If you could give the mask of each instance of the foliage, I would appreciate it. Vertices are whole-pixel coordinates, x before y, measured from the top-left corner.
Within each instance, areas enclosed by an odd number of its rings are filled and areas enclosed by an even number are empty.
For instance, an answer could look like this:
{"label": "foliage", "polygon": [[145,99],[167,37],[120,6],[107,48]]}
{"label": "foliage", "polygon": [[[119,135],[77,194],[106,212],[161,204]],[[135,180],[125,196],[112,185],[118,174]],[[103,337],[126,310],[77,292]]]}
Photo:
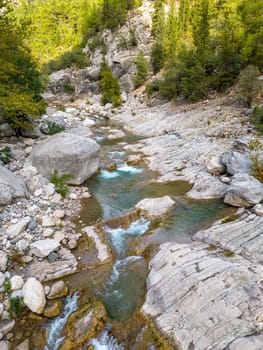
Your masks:
{"label": "foliage", "polygon": [[[41,78],[32,59],[28,50],[23,43],[23,28],[18,26],[10,17],[12,13],[6,12],[0,18],[0,103],[1,108],[0,115],[0,119],[9,123],[18,134],[21,129],[27,129],[32,128],[32,120],[38,117],[45,109],[46,105],[40,94],[43,89]],[[0,11],[2,7],[0,2]]]}
{"label": "foliage", "polygon": [[254,125],[256,129],[262,133],[263,133],[263,106],[261,105],[257,106],[255,106],[253,110],[252,117],[251,115],[251,120]]}
{"label": "foliage", "polygon": [[0,150],[0,160],[5,164],[9,164],[11,160],[12,156],[11,155],[11,148],[8,146],[6,146],[1,149]]}
{"label": "foliage", "polygon": [[46,74],[50,74],[55,71],[68,68],[73,66],[77,68],[82,68],[86,67],[90,65],[90,59],[83,51],[80,47],[76,47],[71,50],[72,51],[67,51],[60,56],[56,59],[52,59],[47,63],[42,65],[42,71]]}
{"label": "foliage", "polygon": [[155,42],[152,48],[151,55],[151,63],[153,68],[153,72],[156,74],[158,72],[164,67],[165,59],[165,52],[164,47],[161,41],[157,42]]}
{"label": "foliage", "polygon": [[258,68],[252,65],[249,65],[241,71],[238,77],[237,85],[236,87],[238,94],[239,99],[242,104],[247,107],[250,107],[252,103],[254,97],[256,97],[258,93],[260,88],[260,84],[257,78],[260,74],[260,72]]}
{"label": "foliage", "polygon": [[121,105],[121,93],[120,86],[118,78],[114,76],[111,70],[105,62],[104,62],[101,69],[100,75],[101,77],[100,84],[102,92],[102,99],[101,101],[103,105],[110,103],[115,107]]}
{"label": "foliage", "polygon": [[5,282],[3,286],[4,290],[3,288],[3,292],[6,294],[9,294],[11,291],[11,284],[10,280],[9,280],[5,281]]}
{"label": "foliage", "polygon": [[14,297],[9,300],[10,304],[10,306],[9,310],[8,310],[11,315],[12,316],[16,316],[21,315],[21,314],[23,310],[23,297],[19,296],[15,296],[17,297]]}
{"label": "foliage", "polygon": [[75,92],[75,90],[74,86],[69,83],[70,82],[65,82],[63,86],[65,92],[69,94],[71,94]]}
{"label": "foliage", "polygon": [[252,172],[251,170],[252,175],[256,178],[261,182],[263,183],[263,162],[258,153],[254,153],[256,154],[252,157]]}
{"label": "foliage", "polygon": [[57,170],[54,170],[53,174],[51,175],[50,182],[54,184],[55,188],[55,191],[60,194],[63,198],[65,198],[69,190],[68,186],[66,184],[67,181],[71,179],[72,176],[69,174],[65,174],[59,175]]}
{"label": "foliage", "polygon": [[262,19],[263,21],[262,1],[258,0],[251,2],[244,0],[227,0],[214,2],[207,0],[182,0],[178,3],[174,0],[154,0],[155,10],[152,14],[154,42],[152,47],[151,60],[154,74],[164,67],[165,71],[159,85],[162,96],[170,99],[180,97],[192,100],[196,100],[206,96],[212,90],[223,91],[234,83],[241,70],[247,65],[256,64],[259,69],[263,69],[263,46],[262,42],[263,32]]}
{"label": "foliage", "polygon": [[59,133],[65,130],[65,127],[64,127],[60,125],[55,122],[48,120],[47,120],[42,123],[41,131],[46,134],[49,135],[53,135],[57,133]]}
{"label": "foliage", "polygon": [[135,87],[139,87],[140,86],[145,82],[147,75],[147,61],[145,57],[143,52],[141,51],[138,55],[136,59],[136,64],[137,72],[135,76]]}

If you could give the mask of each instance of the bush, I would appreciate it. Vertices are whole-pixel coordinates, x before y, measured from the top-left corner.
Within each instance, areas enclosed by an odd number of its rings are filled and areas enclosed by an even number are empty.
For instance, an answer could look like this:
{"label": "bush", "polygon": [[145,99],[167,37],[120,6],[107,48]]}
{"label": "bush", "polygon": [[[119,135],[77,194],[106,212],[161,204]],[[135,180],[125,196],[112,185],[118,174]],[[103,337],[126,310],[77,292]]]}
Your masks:
{"label": "bush", "polygon": [[153,45],[151,55],[151,63],[155,74],[161,70],[164,66],[165,60],[165,51],[162,43],[161,42],[157,42]]}
{"label": "bush", "polygon": [[5,148],[0,149],[0,160],[5,164],[9,164],[11,160],[12,156],[11,155],[11,148],[8,146],[3,147]]}
{"label": "bush", "polygon": [[139,87],[140,86],[145,82],[147,75],[147,60],[146,60],[143,52],[141,51],[138,55],[136,59],[136,62],[137,72],[135,76],[135,87]]}
{"label": "bush", "polygon": [[83,51],[80,47],[76,47],[69,51],[66,52],[58,58],[57,59],[53,59],[47,63],[42,66],[42,69],[43,73],[47,74],[51,74],[52,72],[68,68],[74,66],[78,68],[84,68],[91,65],[90,59]]}
{"label": "bush", "polygon": [[256,153],[252,158],[252,172],[251,170],[252,175],[256,178],[261,182],[263,183],[263,163],[261,159],[260,158],[258,153]]}
{"label": "bush", "polygon": [[13,316],[17,316],[21,314],[23,310],[23,297],[19,296],[15,297],[14,297],[9,300],[10,302],[10,306],[9,310],[8,310],[12,317]]}
{"label": "bush", "polygon": [[66,82],[65,82],[63,86],[64,90],[67,94],[70,94],[75,92],[75,90],[74,85],[73,87],[70,83]]}
{"label": "bush", "polygon": [[260,74],[260,73],[259,69],[255,66],[251,65],[248,65],[247,67],[242,70],[241,71],[238,77],[236,88],[238,94],[238,98],[241,103],[246,107],[250,107],[252,103],[254,98],[256,97],[258,93],[260,88],[260,84],[257,78]]}
{"label": "bush", "polygon": [[69,190],[68,185],[67,187],[66,183],[72,176],[69,174],[65,174],[59,175],[57,170],[54,170],[54,171],[49,181],[55,185],[55,191],[60,194],[63,198],[65,198]]}
{"label": "bush", "polygon": [[251,117],[251,121],[254,125],[256,129],[262,133],[263,133],[263,105],[259,105],[261,106],[255,106],[253,110],[253,113]]}
{"label": "bush", "polygon": [[47,120],[43,122],[41,126],[41,131],[45,134],[49,135],[53,135],[57,133],[61,132],[65,130],[65,127],[62,126],[56,123],[49,120]]}
{"label": "bush", "polygon": [[118,78],[114,76],[111,70],[107,65],[106,63],[103,63],[102,68],[100,74],[101,77],[100,84],[102,92],[102,97],[101,101],[103,105],[110,103],[115,107],[121,105],[121,93],[120,86]]}

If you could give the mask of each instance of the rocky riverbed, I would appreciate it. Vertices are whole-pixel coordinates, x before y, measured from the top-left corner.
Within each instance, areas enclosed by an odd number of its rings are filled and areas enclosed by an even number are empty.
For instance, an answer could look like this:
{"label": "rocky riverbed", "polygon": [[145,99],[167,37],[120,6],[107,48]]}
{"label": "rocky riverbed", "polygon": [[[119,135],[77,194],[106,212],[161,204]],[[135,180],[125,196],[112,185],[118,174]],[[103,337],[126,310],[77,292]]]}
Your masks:
{"label": "rocky riverbed", "polygon": [[[12,331],[16,322],[13,314],[9,312],[11,299],[22,296],[27,308],[35,313],[49,317],[59,314],[59,297],[66,295],[64,283],[57,285],[52,282],[78,270],[78,256],[75,252],[81,236],[86,235],[91,239],[98,254],[99,265],[112,257],[96,231],[90,227],[80,230],[83,225],[71,219],[79,214],[82,199],[91,197],[89,189],[81,184],[86,178],[95,172],[98,166],[98,149],[94,127],[96,120],[103,118],[118,124],[128,131],[141,136],[140,141],[122,146],[130,153],[128,160],[132,163],[145,162],[150,169],[158,173],[154,182],[168,182],[176,180],[186,180],[194,186],[186,195],[197,199],[223,198],[226,203],[240,208],[235,217],[215,223],[210,229],[196,233],[191,244],[166,243],[161,245],[159,253],[150,261],[150,271],[147,282],[147,295],[142,311],[154,321],[160,331],[171,340],[174,345],[186,350],[195,349],[262,349],[262,253],[261,249],[263,237],[262,213],[263,186],[251,174],[251,141],[254,137],[248,119],[248,111],[237,108],[230,96],[216,98],[190,105],[178,105],[148,101],[142,94],[138,97],[131,95],[121,108],[113,110],[110,105],[103,107],[99,104],[99,96],[68,103],[63,111],[59,111],[54,102],[34,132],[23,138],[10,137],[10,130],[3,127],[0,148],[7,146],[11,148],[11,162],[0,166],[0,215],[1,253],[0,258],[2,299],[0,310],[2,319],[0,330],[2,349],[9,349],[16,336]],[[72,175],[66,199],[57,193],[49,178],[54,169]],[[53,136],[43,135],[48,121],[64,127],[66,132]],[[137,205],[143,209],[150,209],[153,216],[162,212],[162,201],[146,202]],[[106,127],[108,142],[123,138],[123,131],[115,127]],[[52,303],[50,296],[53,289],[59,289]],[[175,205],[167,197],[164,205]],[[20,349],[31,349],[28,342]],[[50,308],[57,310],[50,314]]]}

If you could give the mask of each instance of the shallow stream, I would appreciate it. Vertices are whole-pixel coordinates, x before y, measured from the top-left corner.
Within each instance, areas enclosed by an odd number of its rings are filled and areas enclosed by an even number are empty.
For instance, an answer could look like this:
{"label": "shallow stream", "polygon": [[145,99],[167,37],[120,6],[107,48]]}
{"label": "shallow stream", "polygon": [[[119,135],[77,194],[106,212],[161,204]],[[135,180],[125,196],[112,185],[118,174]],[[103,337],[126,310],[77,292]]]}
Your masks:
{"label": "shallow stream", "polygon": [[[105,307],[107,315],[107,325],[78,349],[112,350],[125,349],[160,349],[159,341],[143,320],[138,311],[144,300],[146,291],[146,279],[148,271],[148,260],[161,243],[169,241],[175,241],[179,243],[187,243],[191,241],[192,234],[201,229],[209,227],[215,220],[229,215],[232,210],[220,201],[197,201],[191,200],[184,194],[192,188],[188,183],[181,181],[165,184],[159,184],[150,182],[157,177],[142,164],[135,166],[129,166],[126,162],[128,154],[122,149],[126,142],[133,142],[138,139],[132,135],[117,141],[107,140],[108,128],[100,130],[100,126],[105,124],[99,123],[95,135],[102,148],[101,172],[85,183],[94,197],[83,200],[82,207],[79,218],[83,225],[90,225],[101,220],[105,222],[103,229],[113,253],[113,261],[94,269],[84,268],[78,273],[65,279],[72,291],[80,290],[82,303],[91,298],[102,302]],[[106,220],[123,216],[140,200],[147,197],[160,197],[168,194],[177,202],[170,215],[161,220],[151,222],[143,217],[135,217],[130,223],[115,225],[108,225]],[[70,313],[76,309],[77,299],[76,295],[65,300],[64,313],[44,326],[47,330],[47,336],[45,350],[60,349],[60,345],[63,341],[62,330]],[[106,169],[108,164],[116,164],[116,169],[110,172]],[[146,247],[151,247],[149,255],[145,254]],[[62,346],[62,349],[72,349],[72,347],[66,348]]]}

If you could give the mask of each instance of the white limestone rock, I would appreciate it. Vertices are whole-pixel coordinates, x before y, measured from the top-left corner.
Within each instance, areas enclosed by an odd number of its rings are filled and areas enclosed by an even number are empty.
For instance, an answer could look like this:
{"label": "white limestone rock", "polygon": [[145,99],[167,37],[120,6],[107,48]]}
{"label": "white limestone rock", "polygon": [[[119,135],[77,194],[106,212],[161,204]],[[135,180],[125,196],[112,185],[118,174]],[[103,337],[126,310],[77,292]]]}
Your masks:
{"label": "white limestone rock", "polygon": [[108,247],[105,243],[102,242],[102,239],[101,239],[93,226],[89,226],[82,229],[82,233],[83,231],[88,237],[92,239],[94,243],[97,250],[97,256],[100,261],[103,262],[107,261],[111,256],[109,252]]}
{"label": "white limestone rock", "polygon": [[246,212],[234,221],[222,224],[222,221],[213,225],[213,226],[206,230],[202,230],[196,233],[191,239],[204,242],[241,255],[247,259],[258,264],[263,264],[263,233],[262,235],[263,220],[263,216],[258,216],[249,212]]}
{"label": "white limestone rock", "polygon": [[252,335],[258,330],[256,318],[258,313],[262,309],[263,295],[260,286],[263,271],[261,266],[256,266],[240,256],[227,258],[217,252],[207,250],[207,245],[200,243],[184,244],[166,243],[160,246],[160,250],[150,263],[150,272],[147,279],[147,294],[143,309],[144,313],[152,318],[159,329],[183,350],[193,349],[198,350],[211,349],[220,350],[227,349],[232,342],[240,338]]}
{"label": "white limestone rock", "polygon": [[28,191],[24,182],[22,179],[15,175],[5,167],[1,165],[0,166],[0,205],[5,205],[9,204],[14,200],[12,199],[23,198],[28,197]]}
{"label": "white limestone rock", "polygon": [[56,240],[47,238],[47,239],[37,241],[31,244],[30,247],[33,254],[38,257],[43,258],[47,257],[50,253],[56,250],[60,247],[60,243],[57,241]]}
{"label": "white limestone rock", "polygon": [[1,250],[0,251],[0,271],[4,272],[6,271],[8,258],[7,254]]}
{"label": "white limestone rock", "polygon": [[11,288],[11,290],[14,291],[20,290],[23,286],[24,285],[24,281],[22,277],[19,275],[15,275],[10,278]]}
{"label": "white limestone rock", "polygon": [[260,202],[263,198],[263,187],[262,183],[255,178],[247,174],[236,173],[233,177],[230,185],[226,192],[226,195],[224,201],[226,203],[236,207],[251,207]]}
{"label": "white limestone rock", "polygon": [[24,232],[28,225],[30,221],[30,217],[25,217],[25,218],[18,222],[18,223],[11,225],[7,228],[6,232],[9,238],[12,239],[17,237],[23,232]]}
{"label": "white limestone rock", "polygon": [[140,209],[146,212],[149,216],[156,217],[161,216],[165,214],[174,207],[174,206],[176,202],[173,200],[168,196],[162,196],[164,197],[152,198],[146,198],[142,200],[135,205],[135,207]]}
{"label": "white limestone rock", "polygon": [[224,152],[221,157],[221,161],[225,166],[228,174],[233,175],[238,173],[242,173],[249,174],[251,170],[252,161],[251,160],[248,152],[242,152],[235,150],[229,150],[225,152]]}
{"label": "white limestone rock", "polygon": [[50,178],[56,169],[59,175],[64,174],[69,174],[72,176],[66,183],[78,185],[82,183],[96,172],[99,164],[99,152],[100,146],[93,140],[79,135],[63,132],[49,137],[35,147],[30,156],[30,160],[33,164],[43,176]]}
{"label": "white limestone rock", "polygon": [[42,226],[45,227],[50,228],[48,227],[53,227],[55,226],[55,222],[52,217],[48,216],[49,215],[45,215],[42,219]]}
{"label": "white limestone rock", "polygon": [[209,174],[204,172],[201,172],[196,176],[193,188],[186,194],[191,198],[198,199],[211,199],[222,198],[224,197],[228,187],[227,185],[223,183],[217,178]]}
{"label": "white limestone rock", "polygon": [[223,165],[221,161],[221,157],[219,156],[215,156],[211,158],[206,162],[207,169],[210,174],[218,176],[224,173],[226,169],[224,165]]}
{"label": "white limestone rock", "polygon": [[44,310],[46,303],[46,299],[43,286],[42,285],[36,278],[30,277],[25,283],[22,290],[23,296],[23,300],[26,306],[33,312],[38,314],[42,314]]}

